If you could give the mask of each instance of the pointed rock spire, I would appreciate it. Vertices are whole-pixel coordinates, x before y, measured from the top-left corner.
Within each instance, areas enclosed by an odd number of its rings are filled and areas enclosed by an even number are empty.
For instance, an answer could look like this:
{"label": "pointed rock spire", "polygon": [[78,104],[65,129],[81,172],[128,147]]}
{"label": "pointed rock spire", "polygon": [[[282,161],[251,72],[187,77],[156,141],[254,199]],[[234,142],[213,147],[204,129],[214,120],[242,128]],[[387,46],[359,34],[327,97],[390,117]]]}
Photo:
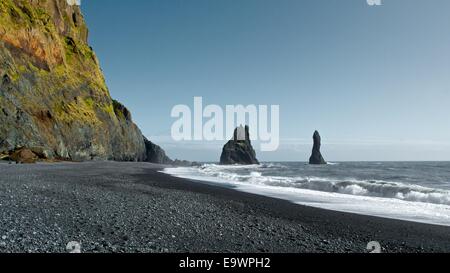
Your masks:
{"label": "pointed rock spire", "polygon": [[245,129],[242,125],[240,127],[236,128],[234,132],[233,139],[228,142],[223,148],[222,155],[221,154],[220,164],[225,165],[232,165],[236,164],[241,165],[249,165],[260,164],[256,157],[256,153],[251,144],[250,136],[249,131],[249,127],[245,125]]}
{"label": "pointed rock spire", "polygon": [[318,131],[315,131],[314,135],[313,136],[314,143],[311,157],[310,158],[309,163],[313,165],[320,165],[327,164],[322,155],[320,150],[321,148],[321,137]]}

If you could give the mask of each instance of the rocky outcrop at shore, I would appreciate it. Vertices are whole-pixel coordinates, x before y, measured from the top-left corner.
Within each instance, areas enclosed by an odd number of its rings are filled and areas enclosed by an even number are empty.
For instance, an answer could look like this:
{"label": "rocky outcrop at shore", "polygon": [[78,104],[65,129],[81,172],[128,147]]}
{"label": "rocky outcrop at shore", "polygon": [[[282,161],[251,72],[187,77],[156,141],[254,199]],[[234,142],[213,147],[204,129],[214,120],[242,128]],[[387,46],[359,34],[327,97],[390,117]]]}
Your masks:
{"label": "rocky outcrop at shore", "polygon": [[169,158],[161,147],[153,143],[146,138],[144,136],[144,140],[146,149],[146,156],[145,161],[157,164],[172,164],[175,162]]}
{"label": "rocky outcrop at shore", "polygon": [[221,154],[220,164],[225,165],[235,165],[233,164],[242,165],[247,165],[260,164],[256,157],[256,153],[252,146],[250,138],[249,130],[249,126],[241,126],[235,129],[233,139],[228,142],[223,148],[222,155]]}
{"label": "rocky outcrop at shore", "polygon": [[112,99],[107,88],[97,57],[88,43],[88,30],[79,7],[75,5],[68,5],[67,0],[28,1],[14,0],[1,0],[0,6],[0,154],[7,155],[20,147],[31,148],[38,147],[47,158],[78,161],[92,160],[141,161],[148,159],[166,160],[160,151],[147,150],[145,141],[140,130],[133,122],[130,111],[120,103]]}
{"label": "rocky outcrop at shore", "polygon": [[177,159],[173,160],[167,156],[165,151],[159,146],[153,143],[146,138],[144,137],[145,144],[146,148],[146,156],[144,161],[156,164],[170,165],[174,166],[178,166],[187,167],[199,165],[198,163],[184,160],[181,160]]}
{"label": "rocky outcrop at shore", "polygon": [[321,137],[318,131],[315,131],[314,135],[313,136],[314,143],[311,157],[310,158],[309,163],[313,165],[322,165],[327,164],[322,155],[320,150],[321,148]]}

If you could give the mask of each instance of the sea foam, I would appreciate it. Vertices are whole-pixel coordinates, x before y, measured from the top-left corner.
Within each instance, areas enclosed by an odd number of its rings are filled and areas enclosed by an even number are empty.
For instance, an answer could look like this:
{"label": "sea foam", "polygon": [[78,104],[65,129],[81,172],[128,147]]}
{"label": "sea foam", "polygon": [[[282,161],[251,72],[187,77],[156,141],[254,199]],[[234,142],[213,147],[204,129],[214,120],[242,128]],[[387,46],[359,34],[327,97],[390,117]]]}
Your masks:
{"label": "sea foam", "polygon": [[282,164],[270,163],[261,165],[245,166],[224,166],[212,164],[206,164],[200,167],[180,168],[168,168],[164,172],[175,176],[228,186],[244,191],[273,197],[282,198],[300,204],[328,209],[399,219],[444,225],[450,225],[450,191],[399,182],[373,179],[361,180],[363,179],[292,175],[299,173]]}

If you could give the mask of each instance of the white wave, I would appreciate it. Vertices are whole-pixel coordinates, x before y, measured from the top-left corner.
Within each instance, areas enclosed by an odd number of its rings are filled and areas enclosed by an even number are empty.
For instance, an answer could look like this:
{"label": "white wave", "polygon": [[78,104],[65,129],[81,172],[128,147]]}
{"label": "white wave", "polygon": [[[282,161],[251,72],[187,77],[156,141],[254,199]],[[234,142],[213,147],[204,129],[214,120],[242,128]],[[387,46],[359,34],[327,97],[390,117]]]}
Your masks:
{"label": "white wave", "polygon": [[203,170],[214,171],[225,170],[229,170],[256,169],[263,168],[267,165],[223,165],[209,164],[205,164],[199,167],[199,168]]}
{"label": "white wave", "polygon": [[327,162],[327,165],[339,165],[339,163],[329,162]]}
{"label": "white wave", "polygon": [[[377,180],[364,181],[353,179],[338,180],[324,177],[298,177],[264,176],[262,170],[263,166],[222,166],[211,164],[200,167],[188,168],[168,168],[163,172],[179,177],[232,186],[239,190],[273,197],[282,198],[300,204],[333,210],[421,222],[445,225],[450,225],[450,195],[448,191],[434,189],[413,185]],[[249,174],[240,174],[233,172],[233,168],[249,170]]]}
{"label": "white wave", "polygon": [[[342,180],[338,180],[324,177],[293,177],[271,176],[263,176],[261,172],[257,172],[258,169],[264,167],[255,165],[251,166],[222,166],[212,164],[205,165],[198,169],[199,173],[204,176],[208,176],[232,182],[244,182],[262,185],[290,187],[304,189],[345,194],[369,196],[376,197],[393,198],[402,200],[429,203],[450,205],[450,192],[443,190],[432,189],[415,185],[407,185],[402,183],[377,180],[359,180],[350,178]],[[238,174],[231,171],[238,168],[252,170],[249,175]],[[192,172],[197,172],[194,168]]]}

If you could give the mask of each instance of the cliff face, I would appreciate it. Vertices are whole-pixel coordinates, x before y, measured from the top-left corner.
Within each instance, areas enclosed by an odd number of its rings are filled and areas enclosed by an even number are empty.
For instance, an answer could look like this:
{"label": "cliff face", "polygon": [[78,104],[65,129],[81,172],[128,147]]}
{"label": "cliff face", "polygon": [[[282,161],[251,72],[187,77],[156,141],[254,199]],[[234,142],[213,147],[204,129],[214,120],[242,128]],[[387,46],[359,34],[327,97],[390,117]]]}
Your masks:
{"label": "cliff face", "polygon": [[163,164],[172,165],[170,164],[176,165],[180,165],[174,163],[178,163],[173,161],[166,155],[165,151],[160,147],[161,146],[156,145],[148,140],[148,139],[144,138],[144,141],[146,149],[146,161],[158,164]]}
{"label": "cliff face", "polygon": [[78,160],[105,159],[127,161],[143,161],[148,157],[143,137],[139,129],[132,121],[130,112],[122,105],[111,98],[95,54],[87,43],[88,29],[78,6],[69,6],[66,0],[0,0],[0,153],[23,147],[41,151],[46,157]]}

